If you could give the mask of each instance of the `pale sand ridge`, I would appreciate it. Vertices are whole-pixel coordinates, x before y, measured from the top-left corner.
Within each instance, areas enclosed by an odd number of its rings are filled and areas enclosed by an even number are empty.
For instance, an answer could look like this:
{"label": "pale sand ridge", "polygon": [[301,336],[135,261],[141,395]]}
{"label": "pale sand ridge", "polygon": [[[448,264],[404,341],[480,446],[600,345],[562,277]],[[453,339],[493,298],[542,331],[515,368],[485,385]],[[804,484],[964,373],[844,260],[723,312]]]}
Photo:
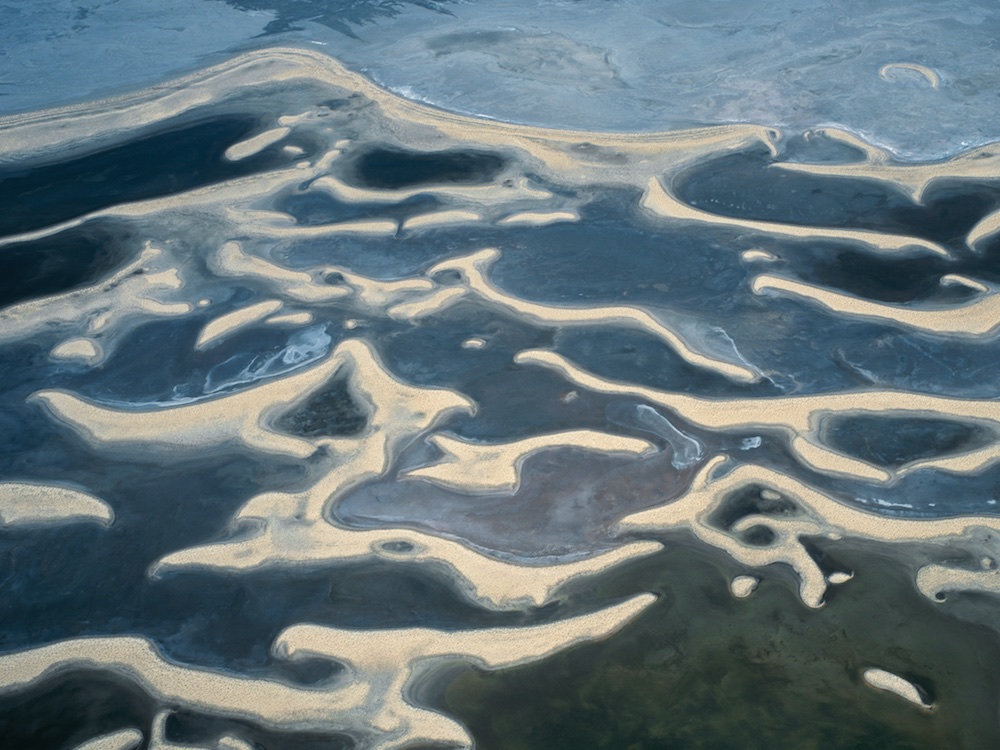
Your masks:
{"label": "pale sand ridge", "polygon": [[431,710],[410,703],[409,692],[427,667],[443,660],[467,661],[493,670],[532,662],[580,643],[607,638],[636,618],[657,597],[643,594],[597,612],[542,625],[454,632],[423,629],[371,630],[344,630],[312,625],[293,625],[278,636],[272,650],[277,659],[321,658],[344,663],[349,671],[333,681],[304,689],[265,678],[245,677],[172,663],[164,658],[152,642],[136,635],[75,639],[0,656],[0,694],[11,694],[31,689],[53,677],[75,671],[97,671],[129,680],[162,706],[240,720],[284,731],[351,732],[365,750],[400,748],[422,742],[449,743],[472,749],[471,739],[459,723]]}
{"label": "pale sand ridge", "polygon": [[[902,391],[874,390],[814,395],[753,398],[710,399],[669,392],[602,378],[588,372],[561,355],[545,350],[526,350],[516,355],[515,362],[546,367],[559,373],[570,382],[596,392],[632,396],[669,409],[691,423],[707,430],[776,430],[784,434],[793,453],[808,466],[820,472],[885,483],[916,470],[931,468],[958,474],[975,473],[1000,461],[1000,401],[985,399],[960,399]],[[833,416],[874,415],[889,417],[913,416],[949,419],[986,428],[998,437],[985,446],[958,453],[915,460],[892,470],[852,457],[825,445],[822,422]]]}
{"label": "pale sand ridge", "polygon": [[932,335],[968,338],[992,337],[1000,328],[1000,294],[990,291],[968,302],[950,306],[938,305],[934,306],[896,305],[865,300],[849,294],[829,290],[819,286],[772,274],[762,274],[753,279],[751,287],[755,294],[769,292],[799,298],[838,314],[875,320],[893,326],[900,326]]}
{"label": "pale sand ridge", "polygon": [[932,704],[928,703],[914,684],[895,674],[878,668],[867,668],[863,673],[864,683],[876,689],[892,693],[917,706],[924,709],[932,708]]}
{"label": "pale sand ridge", "polygon": [[[788,564],[800,578],[800,596],[805,605],[821,607],[828,583],[845,582],[850,578],[827,578],[802,541],[802,537],[822,537],[837,540],[846,536],[894,543],[932,542],[941,545],[998,553],[990,547],[989,535],[1000,533],[1000,518],[971,516],[954,518],[918,519],[893,518],[864,511],[845,505],[792,477],[759,465],[741,464],[719,478],[712,477],[729,457],[721,455],[711,460],[701,469],[684,495],[673,502],[627,516],[619,522],[619,532],[689,530],[705,543],[724,551],[740,563],[756,568],[778,563]],[[772,499],[783,498],[794,503],[796,511],[791,514],[772,515],[752,513],[739,519],[728,529],[718,527],[712,520],[727,501],[741,490],[757,489],[762,498],[767,491]],[[755,526],[764,526],[773,532],[774,540],[764,547],[751,544],[741,538],[742,533]],[[953,575],[948,582],[957,588],[964,588],[961,575]]]}
{"label": "pale sand ridge", "polygon": [[211,347],[239,331],[261,321],[281,309],[283,303],[278,300],[265,300],[249,306],[236,310],[213,319],[206,324],[199,333],[195,345],[196,349],[203,350]]}
{"label": "pale sand ridge", "polygon": [[437,434],[429,437],[428,441],[443,452],[443,456],[431,464],[404,472],[399,475],[401,479],[418,479],[466,494],[516,493],[520,485],[522,465],[531,456],[543,451],[559,449],[572,449],[612,455],[644,456],[656,451],[655,445],[645,440],[615,435],[594,430],[573,430],[500,443],[481,443],[466,441],[451,435]]}
{"label": "pale sand ridge", "polygon": [[432,276],[447,271],[456,271],[461,274],[464,285],[473,293],[490,303],[513,312],[537,325],[550,326],[573,326],[602,325],[621,326],[641,330],[657,337],[669,346],[683,359],[691,364],[717,372],[737,381],[751,382],[760,379],[760,374],[749,367],[717,359],[694,350],[680,335],[642,308],[629,306],[566,307],[530,302],[506,293],[489,281],[486,274],[490,267],[500,256],[500,252],[492,247],[468,255],[443,261],[428,269],[427,274]]}
{"label": "pale sand ridge", "polygon": [[58,525],[69,523],[92,522],[109,527],[114,519],[114,512],[104,501],[88,493],[57,485],[28,482],[0,481],[0,528],[7,526]]}
{"label": "pale sand ridge", "polygon": [[91,739],[75,747],[74,750],[133,750],[142,743],[144,736],[141,731],[134,729],[124,729]]}
{"label": "pale sand ridge", "polygon": [[772,236],[806,240],[842,241],[861,245],[876,253],[899,255],[910,255],[922,252],[945,257],[951,257],[951,253],[941,245],[918,237],[891,234],[869,230],[857,230],[798,225],[736,218],[710,213],[682,203],[665,189],[658,178],[651,176],[646,185],[646,190],[640,202],[641,207],[656,216],[681,221],[694,222],[707,225],[732,227]]}

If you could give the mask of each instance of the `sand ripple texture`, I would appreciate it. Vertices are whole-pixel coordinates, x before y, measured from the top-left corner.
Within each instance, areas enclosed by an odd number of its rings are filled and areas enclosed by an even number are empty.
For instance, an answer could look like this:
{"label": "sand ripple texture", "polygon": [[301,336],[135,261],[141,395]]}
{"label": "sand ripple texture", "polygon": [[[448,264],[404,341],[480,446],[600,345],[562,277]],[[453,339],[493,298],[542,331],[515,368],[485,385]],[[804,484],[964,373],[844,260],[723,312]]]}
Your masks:
{"label": "sand ripple texture", "polygon": [[[837,607],[893,569],[941,622],[995,623],[1000,600],[1000,371],[998,363],[1000,167],[994,145],[935,163],[906,163],[836,127],[798,133],[750,123],[639,135],[548,130],[456,115],[396,96],[317,52],[281,48],[249,53],[167,85],[118,98],[0,119],[0,279],[0,338],[4,416],[0,524],[7,624],[0,650],[0,706],[26,738],[51,712],[67,711],[49,735],[53,748],[185,747],[183,726],[200,726],[200,748],[291,747],[314,737],[341,748],[474,747],[477,733],[451,711],[446,686],[462,671],[496,672],[623,642],[676,606],[706,618],[701,600],[677,603],[663,586],[681,549],[715,565],[701,590],[734,611],[777,596],[795,619]],[[896,700],[921,721],[948,715],[961,700],[890,645],[850,668],[862,702]],[[133,707],[86,718],[79,686]],[[913,73],[938,81],[917,65],[885,66],[882,77]],[[852,564],[851,550],[876,551]]]}

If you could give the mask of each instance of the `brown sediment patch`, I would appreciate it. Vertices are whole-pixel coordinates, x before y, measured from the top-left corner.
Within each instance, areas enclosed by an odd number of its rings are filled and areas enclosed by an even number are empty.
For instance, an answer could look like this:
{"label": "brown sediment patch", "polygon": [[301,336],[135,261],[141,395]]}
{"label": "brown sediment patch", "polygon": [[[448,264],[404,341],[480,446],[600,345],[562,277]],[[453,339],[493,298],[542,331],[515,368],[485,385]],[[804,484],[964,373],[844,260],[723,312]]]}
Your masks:
{"label": "brown sediment patch", "polygon": [[[635,397],[669,409],[691,423],[707,430],[777,430],[787,437],[789,448],[803,463],[820,472],[882,483],[891,482],[906,473],[931,468],[958,474],[973,474],[1000,461],[1000,402],[989,399],[960,399],[903,391],[873,390],[816,395],[757,398],[711,399],[664,391],[603,378],[588,372],[561,355],[547,350],[526,350],[516,355],[515,362],[541,366],[556,371],[572,383],[596,392]],[[936,417],[982,427],[996,437],[988,445],[956,454],[914,460],[891,470],[847,455],[829,446],[823,436],[823,424],[831,417],[856,415]]]}
{"label": "brown sediment patch", "polygon": [[917,237],[866,230],[843,229],[778,223],[738,218],[709,213],[683,203],[667,191],[657,177],[651,177],[648,181],[640,205],[653,215],[677,221],[695,222],[709,226],[731,227],[771,236],[803,240],[817,240],[846,242],[860,245],[877,254],[906,255],[925,253],[950,258],[952,254],[942,245]]}
{"label": "brown sediment patch", "polygon": [[[933,306],[897,305],[875,302],[778,275],[762,274],[753,279],[751,287],[755,294],[769,292],[799,298],[838,314],[869,319],[934,335],[964,338],[992,337],[1000,328],[1000,295],[981,284],[984,293],[969,302],[956,305],[937,305]],[[963,279],[960,283],[969,287],[969,282]]]}
{"label": "brown sediment patch", "polygon": [[[848,536],[896,544],[923,542],[995,554],[993,536],[1000,534],[1000,518],[968,516],[958,518],[912,519],[892,518],[852,508],[790,476],[758,465],[742,464],[717,479],[712,476],[729,457],[717,456],[706,464],[695,478],[689,491],[676,501],[628,516],[618,524],[621,531],[663,531],[688,528],[705,543],[723,550],[740,563],[758,568],[777,563],[788,564],[800,578],[800,599],[811,608],[822,606],[829,581],[803,541],[806,536],[838,540]],[[737,519],[726,529],[718,525],[719,515],[730,498],[747,491],[759,493],[777,493],[777,497],[791,505],[791,509],[782,507],[779,514],[752,512]],[[769,529],[769,539],[763,546],[747,540],[746,532],[758,527]],[[953,571],[947,583],[961,590],[966,581],[960,572]],[[929,596],[931,586],[920,585],[920,576],[930,576],[921,569],[916,580],[919,588]]]}
{"label": "brown sediment patch", "polygon": [[400,479],[417,479],[468,494],[515,494],[520,486],[522,466],[529,457],[543,451],[562,449],[572,449],[605,454],[620,454],[638,457],[654,453],[657,447],[648,441],[591,430],[572,430],[516,440],[504,443],[483,443],[471,442],[444,434],[436,434],[426,440],[443,452],[442,458],[426,466],[400,473]]}
{"label": "brown sediment patch", "polygon": [[84,522],[95,522],[104,526],[110,526],[114,519],[114,512],[104,501],[88,493],[57,485],[28,482],[7,482],[0,482],[0,526],[18,526],[57,525]]}
{"label": "brown sediment patch", "polygon": [[446,271],[457,271],[462,275],[463,283],[470,291],[489,303],[511,311],[536,324],[551,326],[602,325],[627,327],[644,331],[658,338],[669,346],[683,359],[693,365],[711,370],[737,381],[751,382],[760,379],[759,372],[747,365],[720,360],[697,351],[683,337],[645,309],[632,306],[565,307],[531,302],[506,293],[493,284],[486,275],[489,268],[500,256],[500,252],[492,247],[468,255],[443,261],[430,268],[426,273],[431,276]]}

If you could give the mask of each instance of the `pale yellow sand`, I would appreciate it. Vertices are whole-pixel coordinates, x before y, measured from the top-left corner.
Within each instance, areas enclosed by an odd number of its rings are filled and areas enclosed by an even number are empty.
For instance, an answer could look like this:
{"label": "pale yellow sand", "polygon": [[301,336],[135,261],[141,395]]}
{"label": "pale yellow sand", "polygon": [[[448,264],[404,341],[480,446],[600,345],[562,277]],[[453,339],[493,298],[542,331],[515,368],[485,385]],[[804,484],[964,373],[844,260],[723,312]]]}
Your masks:
{"label": "pale yellow sand", "polygon": [[265,300],[249,306],[236,310],[213,319],[204,326],[197,337],[195,348],[199,350],[204,350],[213,346],[237,332],[263,320],[282,308],[282,302],[278,300]]}
{"label": "pale yellow sand", "polygon": [[551,211],[547,212],[531,211],[525,211],[507,216],[499,220],[498,224],[502,226],[540,226],[563,222],[572,222],[579,221],[580,217],[576,211]]}
{"label": "pale yellow sand", "polygon": [[717,372],[737,381],[751,382],[759,379],[759,373],[747,366],[717,359],[696,351],[677,333],[644,309],[631,306],[564,307],[530,302],[506,293],[490,282],[486,274],[490,267],[500,256],[499,250],[490,248],[461,257],[445,260],[430,268],[426,273],[431,276],[446,271],[456,271],[461,274],[466,287],[481,298],[498,307],[507,309],[537,325],[550,326],[620,326],[641,330],[655,336],[672,348],[684,360],[694,365]]}
{"label": "pale yellow sand", "polygon": [[591,430],[574,430],[521,439],[504,443],[474,443],[444,434],[433,435],[427,440],[444,453],[441,459],[429,465],[401,473],[401,479],[419,479],[449,489],[469,494],[515,494],[520,486],[523,464],[528,458],[543,451],[561,449],[573,449],[610,455],[644,456],[656,451],[656,446],[648,441]]}
{"label": "pale yellow sand", "polygon": [[846,293],[829,290],[819,286],[772,274],[762,274],[753,279],[751,287],[755,294],[767,292],[799,298],[838,314],[869,319],[934,335],[965,338],[994,336],[1000,328],[1000,294],[989,292],[968,302],[950,306],[896,305],[865,300]]}
{"label": "pale yellow sand", "polygon": [[30,399],[43,403],[53,418],[70,428],[92,447],[126,452],[158,450],[188,453],[239,445],[252,450],[303,459],[313,454],[318,447],[315,442],[276,432],[267,426],[267,421],[289,411],[323,388],[345,363],[344,348],[339,348],[321,361],[284,377],[262,383],[245,391],[195,403],[156,409],[128,410],[102,406],[65,391],[47,390],[36,393]]}
{"label": "pale yellow sand", "polygon": [[986,216],[977,223],[970,231],[966,238],[966,243],[971,249],[979,251],[986,242],[994,239],[1000,231],[1000,211],[996,211]]}
{"label": "pale yellow sand", "polygon": [[751,249],[741,253],[741,259],[747,262],[772,262],[778,260],[777,256],[770,252],[759,249]]}
{"label": "pale yellow sand", "polygon": [[783,162],[774,163],[771,167],[821,176],[840,177],[875,180],[891,184],[907,194],[915,202],[920,203],[927,189],[939,180],[969,180],[977,182],[1000,179],[1000,144],[991,144],[965,152],[945,161],[927,164],[899,164],[889,163],[887,154],[864,162],[845,164],[811,164]]}
{"label": "pale yellow sand", "polygon": [[[190,313],[195,308],[191,303],[173,300],[172,296],[182,288],[183,282],[176,268],[161,266],[166,261],[161,249],[148,243],[137,259],[95,285],[14,305],[0,311],[0,342],[16,340],[52,330],[61,330],[83,334],[82,338],[119,328],[124,320],[178,316]],[[89,365],[99,360],[88,357]],[[97,352],[97,358],[105,355],[103,350]],[[77,344],[72,349],[82,351]]]}
{"label": "pale yellow sand", "polygon": [[312,182],[311,189],[322,191],[343,202],[354,203],[396,204],[418,195],[429,195],[437,197],[450,205],[463,204],[474,206],[502,206],[520,202],[548,201],[554,197],[550,191],[538,187],[522,176],[509,185],[493,184],[478,186],[428,185],[417,188],[396,190],[361,188],[355,187],[332,175],[324,175]]}
{"label": "pale yellow sand", "polygon": [[970,277],[958,274],[945,274],[940,278],[939,283],[943,286],[962,286],[981,293],[986,293],[990,291],[990,287],[983,283]]}
{"label": "pale yellow sand", "polygon": [[408,302],[399,303],[388,308],[386,312],[388,316],[399,320],[416,321],[443,311],[449,308],[461,299],[467,296],[468,290],[462,287],[440,287],[424,297]]}
{"label": "pale yellow sand", "polygon": [[486,340],[479,337],[472,337],[462,342],[462,348],[476,350],[484,348],[486,345]]}
{"label": "pale yellow sand", "polygon": [[878,254],[909,255],[922,252],[951,258],[950,252],[940,244],[916,237],[891,234],[869,230],[856,230],[797,225],[737,218],[713,214],[682,203],[665,189],[658,178],[652,176],[648,181],[640,205],[653,215],[678,221],[694,222],[711,226],[726,226],[777,237],[807,240],[841,241],[861,245]]}
{"label": "pale yellow sand", "polygon": [[224,158],[230,161],[238,161],[259,153],[265,149],[281,140],[291,133],[291,127],[280,127],[267,130],[252,137],[232,145],[224,152]]}
{"label": "pale yellow sand", "polygon": [[810,129],[803,134],[807,140],[815,135],[822,136],[849,146],[858,150],[871,162],[882,162],[887,160],[892,156],[887,150],[866,141],[851,132],[832,126]]}
{"label": "pale yellow sand", "polygon": [[[603,610],[541,625],[464,631],[442,631],[416,628],[389,630],[348,630],[296,624],[279,634],[272,649],[276,659],[320,658],[345,664],[345,673],[334,683],[304,689],[275,681],[177,665],[166,660],[149,640],[131,635],[68,640],[0,657],[0,693],[9,695],[33,688],[51,676],[77,669],[108,673],[129,679],[161,706],[250,722],[283,731],[350,732],[364,748],[386,748],[441,743],[471,748],[471,738],[460,724],[435,711],[415,706],[409,694],[428,669],[443,661],[469,662],[490,670],[526,664],[581,643],[607,638],[628,624],[655,601],[655,595],[642,594]],[[160,735],[165,717],[161,711],[154,727]]]}
{"label": "pale yellow sand", "polygon": [[846,455],[825,444],[822,432],[823,421],[833,416],[879,415],[887,417],[920,417],[943,418],[984,427],[995,434],[1000,434],[1000,401],[989,399],[959,399],[903,391],[873,390],[816,395],[755,398],[710,399],[663,391],[595,376],[558,354],[544,350],[526,350],[515,356],[516,363],[542,366],[558,372],[572,383],[596,392],[630,396],[667,408],[691,423],[708,430],[777,430],[787,437],[792,452],[807,465],[820,472],[876,482],[888,482],[918,469],[932,468],[953,473],[975,473],[1000,461],[996,439],[985,446],[961,453],[916,460],[891,470]]}
{"label": "pale yellow sand", "polygon": [[76,746],[75,750],[132,750],[142,743],[144,736],[141,731],[134,729],[125,729],[94,738]]}
{"label": "pale yellow sand", "polygon": [[113,510],[102,500],[85,492],[56,485],[7,481],[0,483],[0,526],[23,526],[95,522],[104,526],[110,526],[114,519]]}
{"label": "pale yellow sand", "polygon": [[78,361],[88,364],[96,363],[103,359],[103,351],[98,343],[92,339],[79,337],[66,340],[55,346],[50,353],[51,358],[61,360]]}
{"label": "pale yellow sand", "polygon": [[864,682],[874,688],[892,693],[915,705],[925,709],[931,708],[931,704],[927,703],[916,686],[896,674],[877,668],[867,668],[863,673]]}
{"label": "pale yellow sand", "polygon": [[[717,479],[712,477],[728,457],[718,455],[701,469],[686,494],[671,503],[630,515],[619,523],[620,532],[689,529],[705,543],[723,550],[740,563],[758,568],[777,563],[787,564],[799,575],[801,600],[810,607],[821,607],[828,583],[842,583],[850,578],[832,574],[828,580],[802,541],[804,537],[824,537],[835,540],[846,536],[892,543],[933,542],[958,548],[978,549],[984,533],[1000,533],[1000,518],[974,516],[953,518],[915,519],[895,518],[868,512],[845,505],[792,477],[769,468],[753,464],[742,464]],[[711,519],[730,497],[750,489],[771,492],[794,503],[797,512],[789,515],[751,515],[740,518],[729,530],[715,526]],[[742,541],[741,534],[758,524],[774,532],[774,541],[764,548]],[[960,574],[948,578],[949,585],[962,589],[964,582]]]}
{"label": "pale yellow sand", "polygon": [[974,570],[942,564],[931,564],[921,568],[917,573],[916,582],[918,589],[928,598],[936,602],[944,601],[948,591],[967,591],[1000,595],[1000,572],[995,566]]}
{"label": "pale yellow sand", "polygon": [[756,589],[759,583],[759,579],[753,576],[741,575],[734,578],[730,584],[730,590],[734,597],[742,599],[750,596]]}
{"label": "pale yellow sand", "polygon": [[900,63],[892,63],[884,65],[880,68],[879,73],[880,78],[889,82],[893,81],[895,77],[895,71],[911,71],[923,78],[930,84],[933,89],[938,89],[940,85],[940,77],[937,72],[926,66],[914,63],[904,62]]}
{"label": "pale yellow sand", "polygon": [[245,252],[240,242],[230,241],[223,244],[209,260],[210,268],[219,275],[232,278],[242,278],[258,280],[264,283],[281,295],[298,302],[317,303],[333,301],[350,295],[351,291],[344,287],[329,285],[322,280],[321,271],[308,272],[289,269]]}
{"label": "pale yellow sand", "polygon": [[312,313],[303,311],[276,315],[272,315],[265,320],[265,324],[280,326],[305,326],[311,324],[314,320],[314,316]]}
{"label": "pale yellow sand", "polygon": [[405,220],[402,225],[403,230],[411,231],[460,224],[474,223],[482,220],[481,214],[465,210],[445,210],[418,215]]}

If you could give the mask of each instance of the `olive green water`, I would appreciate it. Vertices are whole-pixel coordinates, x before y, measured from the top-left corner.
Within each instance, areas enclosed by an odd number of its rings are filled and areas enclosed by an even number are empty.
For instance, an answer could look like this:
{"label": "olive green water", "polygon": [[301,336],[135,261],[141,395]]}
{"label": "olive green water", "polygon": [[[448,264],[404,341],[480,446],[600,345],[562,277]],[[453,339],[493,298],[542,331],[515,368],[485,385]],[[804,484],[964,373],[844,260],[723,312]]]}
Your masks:
{"label": "olive green water", "polygon": [[[448,686],[443,699],[448,710],[468,725],[482,750],[558,750],[565,749],[664,750],[893,750],[942,749],[992,750],[999,747],[997,677],[988,666],[1000,663],[1000,639],[994,630],[952,616],[956,603],[933,604],[919,594],[905,565],[880,555],[871,544],[847,541],[835,543],[836,567],[859,572],[853,580],[829,592],[825,607],[811,611],[797,599],[792,571],[771,565],[757,591],[744,601],[730,595],[727,581],[743,570],[683,537],[665,552],[616,574],[595,590],[575,594],[566,605],[573,606],[593,596],[610,597],[646,589],[660,595],[660,600],[626,629],[608,641],[571,650],[538,664],[500,672],[465,671]],[[927,691],[936,704],[930,712],[864,684],[860,675],[867,667],[879,667],[907,677]],[[983,599],[964,603],[980,611],[1000,610],[1000,601]]]}

